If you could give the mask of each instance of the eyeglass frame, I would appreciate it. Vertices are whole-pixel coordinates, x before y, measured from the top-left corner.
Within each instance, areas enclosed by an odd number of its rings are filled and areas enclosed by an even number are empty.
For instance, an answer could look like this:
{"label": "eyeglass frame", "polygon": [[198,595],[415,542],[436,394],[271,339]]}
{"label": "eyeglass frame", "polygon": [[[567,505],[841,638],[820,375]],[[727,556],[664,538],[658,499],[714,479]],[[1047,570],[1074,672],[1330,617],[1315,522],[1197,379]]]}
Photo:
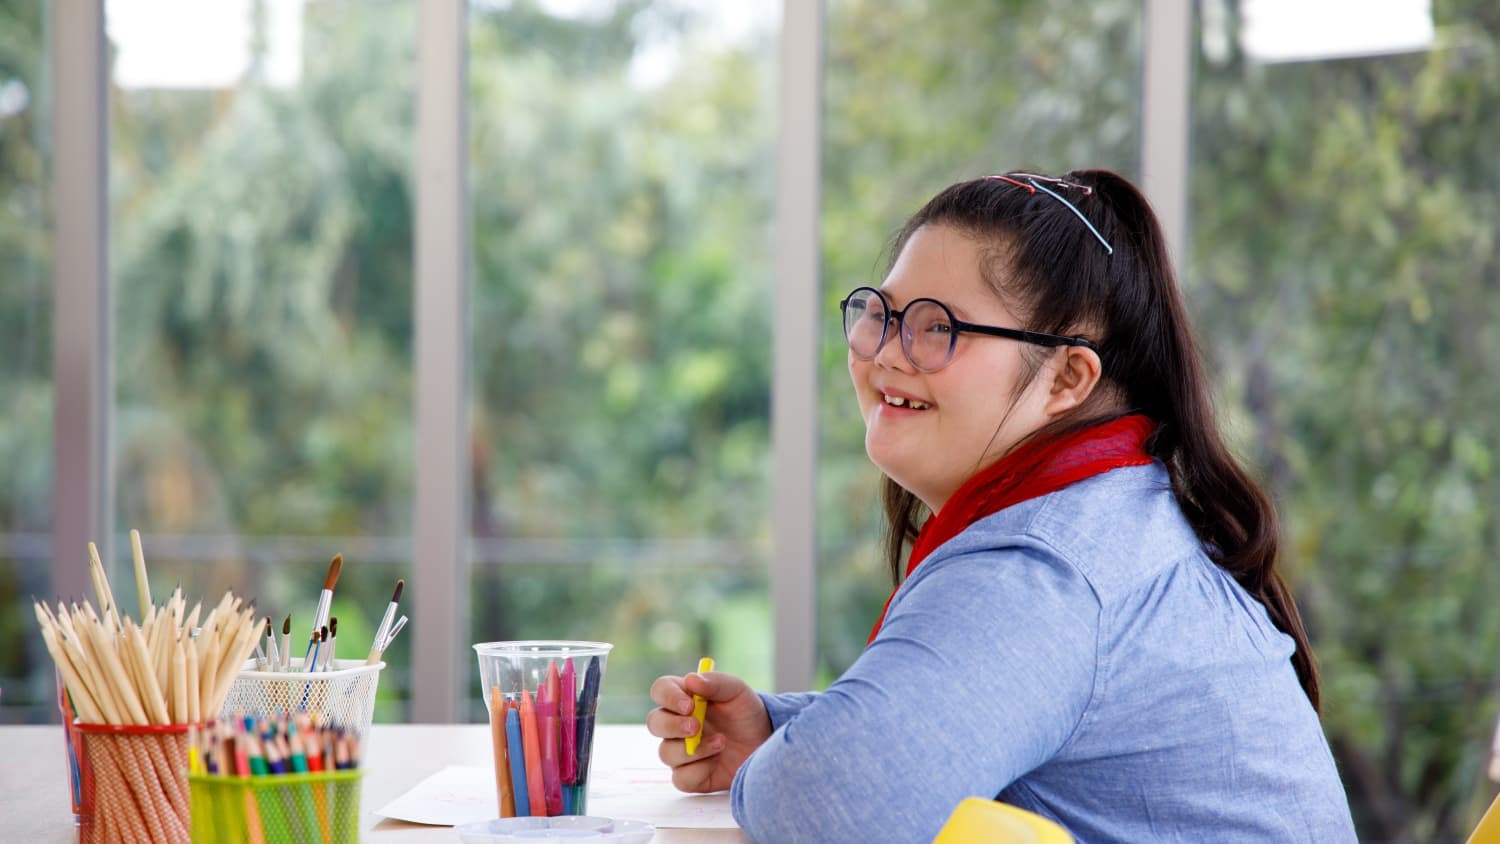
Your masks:
{"label": "eyeglass frame", "polygon": [[[850,351],[860,360],[874,360],[890,339],[889,327],[892,320],[896,320],[898,343],[907,361],[919,371],[931,373],[943,369],[952,362],[959,334],[966,333],[1000,337],[1052,348],[1067,346],[1086,348],[1098,354],[1099,350],[1096,344],[1084,337],[1061,335],[967,322],[959,319],[948,305],[930,297],[921,297],[911,300],[902,310],[893,308],[889,299],[878,289],[867,286],[860,286],[851,291],[839,304],[845,338]],[[933,368],[925,368],[913,359],[904,327],[904,318],[913,306],[927,301],[940,308],[952,326],[947,353],[942,364]],[[885,305],[886,317],[882,325],[882,334],[873,352],[867,358],[855,350],[849,337],[848,308],[852,299],[862,290],[868,290]]]}

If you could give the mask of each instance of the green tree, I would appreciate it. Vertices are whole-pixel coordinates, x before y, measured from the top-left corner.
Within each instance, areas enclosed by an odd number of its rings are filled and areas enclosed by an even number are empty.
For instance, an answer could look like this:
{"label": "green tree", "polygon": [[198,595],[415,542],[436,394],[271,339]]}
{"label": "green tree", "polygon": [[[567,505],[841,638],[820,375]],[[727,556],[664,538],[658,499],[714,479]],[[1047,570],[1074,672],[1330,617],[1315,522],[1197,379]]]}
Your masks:
{"label": "green tree", "polygon": [[[49,579],[44,558],[23,548],[25,535],[38,536],[50,531],[52,451],[51,325],[49,199],[50,123],[48,53],[45,40],[46,4],[35,0],[0,0],[0,391],[6,410],[0,414],[0,531],[11,535],[0,543],[0,607],[21,608],[27,595],[47,592]],[[41,705],[51,697],[51,673],[40,670],[48,661],[29,614],[8,610],[0,613],[0,685],[6,690],[6,703]]]}
{"label": "green tree", "polygon": [[[724,46],[710,37],[716,14],[675,10],[671,4],[622,3],[597,18],[559,19],[521,2],[470,17],[470,165],[475,259],[472,332],[477,472],[474,533],[482,549],[505,541],[570,540],[598,549],[582,560],[507,558],[503,567],[479,566],[472,613],[476,638],[589,633],[615,640],[605,714],[636,720],[647,707],[646,689],[657,674],[689,670],[701,653],[741,652],[736,670],[769,682],[769,612],[765,598],[769,385],[774,33],[752,33]],[[667,57],[672,69],[662,79],[640,79],[632,67],[647,52]],[[641,548],[657,548],[667,558],[644,557]],[[752,626],[730,632],[730,616]]]}
{"label": "green tree", "polygon": [[[331,554],[341,551],[349,558],[334,609],[351,635],[388,600],[395,577],[411,575],[405,559],[380,560],[334,544],[332,537],[400,537],[409,534],[412,451],[411,314],[412,274],[410,165],[412,160],[415,7],[407,2],[309,4],[303,12],[303,75],[294,87],[273,87],[254,63],[235,89],[201,91],[111,90],[111,250],[115,308],[117,524],[142,529],[150,557],[153,534],[240,537],[217,558],[154,559],[154,582],[181,578],[188,595],[212,595],[230,586],[278,617],[291,610],[304,623]],[[406,649],[400,645],[387,655],[398,663],[381,684],[382,697],[404,697]],[[273,549],[282,537],[329,537],[302,543],[316,551],[287,559]]]}
{"label": "green tree", "polygon": [[1431,50],[1409,55],[1277,66],[1258,65],[1236,52],[1198,62],[1194,94],[1193,239],[1187,286],[1243,450],[1266,473],[1283,512],[1287,569],[1310,627],[1325,676],[1324,719],[1364,838],[1371,840],[1462,840],[1495,791],[1482,775],[1495,718],[1495,666],[1500,660],[1500,620],[1488,608],[1500,582],[1493,554],[1500,531],[1493,505],[1500,497],[1494,462],[1500,431],[1493,409],[1500,397],[1500,304],[1494,224],[1500,175],[1486,141],[1500,128],[1494,105],[1500,95],[1500,16],[1492,3],[1434,3],[1439,42]]}

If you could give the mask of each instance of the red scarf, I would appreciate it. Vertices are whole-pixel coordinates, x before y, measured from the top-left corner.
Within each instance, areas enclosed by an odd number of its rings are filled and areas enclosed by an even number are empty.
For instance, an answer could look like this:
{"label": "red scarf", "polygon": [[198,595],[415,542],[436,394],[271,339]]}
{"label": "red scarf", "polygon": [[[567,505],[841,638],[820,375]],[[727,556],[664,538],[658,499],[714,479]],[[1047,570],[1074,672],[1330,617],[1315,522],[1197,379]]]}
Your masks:
{"label": "red scarf", "polygon": [[[913,544],[906,570],[908,578],[930,553],[979,520],[1021,502],[1055,492],[1078,481],[1122,467],[1149,464],[1153,458],[1144,449],[1145,440],[1155,431],[1155,423],[1143,415],[1130,415],[1056,437],[1030,441],[964,483],[937,514],[926,519]],[[866,643],[874,641],[897,590],[893,589]]]}

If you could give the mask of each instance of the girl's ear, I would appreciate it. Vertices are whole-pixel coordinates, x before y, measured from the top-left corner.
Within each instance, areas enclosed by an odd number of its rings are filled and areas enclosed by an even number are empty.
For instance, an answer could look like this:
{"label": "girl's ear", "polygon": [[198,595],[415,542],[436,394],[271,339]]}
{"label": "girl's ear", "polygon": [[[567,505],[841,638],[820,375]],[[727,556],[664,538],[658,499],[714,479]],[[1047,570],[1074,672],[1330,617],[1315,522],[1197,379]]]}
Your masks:
{"label": "girl's ear", "polygon": [[1063,346],[1061,358],[1053,364],[1050,388],[1043,410],[1051,418],[1072,410],[1082,404],[1092,393],[1101,378],[1102,366],[1098,355],[1094,350],[1079,346]]}

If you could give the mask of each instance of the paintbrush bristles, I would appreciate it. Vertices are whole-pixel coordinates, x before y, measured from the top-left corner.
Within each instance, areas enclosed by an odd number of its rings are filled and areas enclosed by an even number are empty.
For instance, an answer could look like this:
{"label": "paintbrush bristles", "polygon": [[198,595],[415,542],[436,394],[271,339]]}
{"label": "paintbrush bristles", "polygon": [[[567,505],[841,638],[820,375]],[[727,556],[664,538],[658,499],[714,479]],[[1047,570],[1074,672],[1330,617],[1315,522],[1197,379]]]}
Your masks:
{"label": "paintbrush bristles", "polygon": [[404,579],[398,579],[391,599],[391,603],[399,603],[400,598],[404,589],[405,582]]}
{"label": "paintbrush bristles", "polygon": [[323,588],[327,590],[333,590],[340,575],[343,560],[341,554],[335,554],[330,563],[327,574],[324,581]]}

